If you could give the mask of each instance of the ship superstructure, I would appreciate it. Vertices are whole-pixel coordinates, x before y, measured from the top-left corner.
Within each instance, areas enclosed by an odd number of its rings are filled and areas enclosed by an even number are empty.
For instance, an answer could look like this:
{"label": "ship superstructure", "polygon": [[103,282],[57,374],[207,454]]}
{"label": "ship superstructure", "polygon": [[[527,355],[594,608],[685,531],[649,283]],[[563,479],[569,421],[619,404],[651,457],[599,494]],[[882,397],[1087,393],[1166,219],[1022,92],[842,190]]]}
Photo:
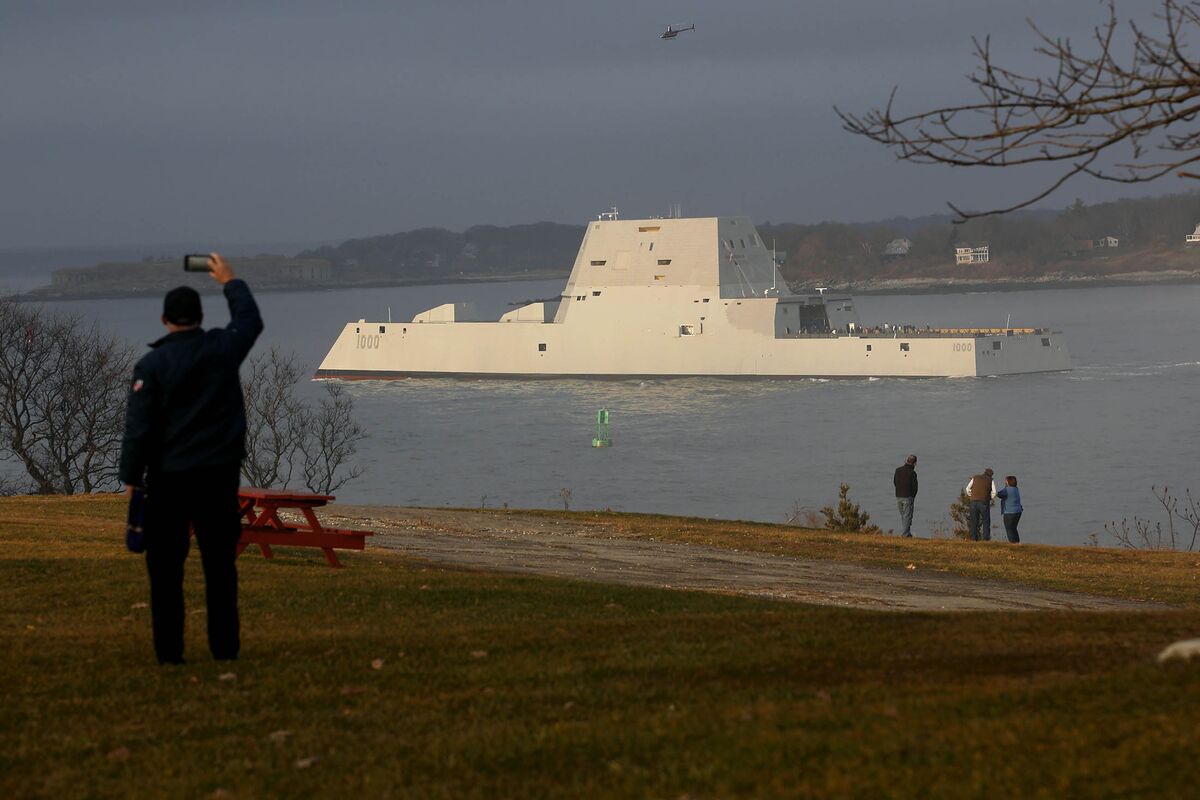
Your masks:
{"label": "ship superstructure", "polygon": [[442,376],[510,378],[749,377],[890,377],[975,376],[1069,370],[1069,355],[1062,334],[1041,328],[863,328],[851,298],[827,294],[791,295],[771,253],[747,217],[620,220],[613,213],[589,224],[566,286],[558,300],[526,304],[492,321],[478,321],[470,304],[446,304],[422,312],[406,323],[360,321],[347,324],[319,367],[315,377],[361,379]]}

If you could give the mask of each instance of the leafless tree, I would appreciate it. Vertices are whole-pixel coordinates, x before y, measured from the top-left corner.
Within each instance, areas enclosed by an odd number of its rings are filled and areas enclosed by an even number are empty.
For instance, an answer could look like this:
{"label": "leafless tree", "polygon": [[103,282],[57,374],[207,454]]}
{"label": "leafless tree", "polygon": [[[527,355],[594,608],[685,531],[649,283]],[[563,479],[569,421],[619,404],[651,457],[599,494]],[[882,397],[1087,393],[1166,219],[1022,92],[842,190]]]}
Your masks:
{"label": "leafless tree", "polygon": [[1185,169],[1200,159],[1200,131],[1194,124],[1200,111],[1200,64],[1189,51],[1188,35],[1200,31],[1200,3],[1165,0],[1156,18],[1162,30],[1153,34],[1134,21],[1129,22],[1130,52],[1121,54],[1122,32],[1113,2],[1107,4],[1107,20],[1095,28],[1086,49],[1078,51],[1069,39],[1050,37],[1029,21],[1037,42],[1035,52],[1049,61],[1044,74],[1029,74],[1004,67],[993,61],[989,39],[973,39],[979,66],[968,78],[979,96],[976,101],[906,115],[895,112],[896,88],[884,107],[860,115],[836,110],[846,130],[888,146],[903,160],[919,163],[998,168],[1047,163],[1061,168],[1040,192],[1010,207],[972,213],[949,204],[960,220],[1012,211],[1040,201],[1078,174],[1120,183],[1143,183],[1173,172],[1184,178],[1200,178],[1200,173]]}
{"label": "leafless tree", "polygon": [[326,394],[311,417],[311,423],[301,446],[303,474],[306,486],[312,491],[321,494],[329,494],[363,473],[362,466],[349,464],[349,460],[356,452],[358,442],[365,437],[364,429],[354,420],[352,399],[341,384],[325,383]]}
{"label": "leafless tree", "polygon": [[[52,314],[39,307],[0,298],[0,460],[18,463],[29,479],[5,478],[0,482],[0,494],[28,491],[45,494],[89,492],[119,488],[117,473],[128,385],[135,354],[127,344],[93,326],[86,327],[76,318]],[[329,493],[362,473],[362,467],[349,463],[365,433],[354,419],[352,399],[339,384],[327,384],[326,395],[315,407],[301,400],[295,388],[305,377],[294,357],[273,349],[251,360],[244,384],[247,420],[247,455],[242,473],[250,483],[264,487],[287,487],[298,464],[311,491]]]}
{"label": "leafless tree", "polygon": [[50,393],[33,396],[43,423],[45,456],[48,468],[60,490],[69,493],[80,491],[88,493],[101,489],[111,489],[118,484],[117,464],[125,422],[125,404],[133,355],[129,345],[106,335],[94,325],[88,328],[77,328],[69,343],[57,349]]}
{"label": "leafless tree", "polygon": [[[1200,535],[1200,503],[1186,490],[1183,498],[1171,494],[1169,488],[1165,486],[1160,490],[1155,486],[1151,490],[1165,513],[1166,524],[1165,529],[1162,522],[1135,516],[1131,522],[1128,518],[1104,524],[1105,529],[1122,547],[1134,549],[1194,551]],[[1181,527],[1177,529],[1176,522],[1181,523]]]}
{"label": "leafless tree", "polygon": [[329,494],[363,473],[363,467],[349,463],[365,433],[353,416],[353,400],[341,384],[325,383],[325,396],[314,407],[298,395],[298,383],[308,378],[293,356],[274,348],[250,359],[243,383],[247,422],[246,444],[247,454],[242,467],[243,476],[250,484],[264,488],[283,488],[290,485],[298,466],[306,486],[313,492]]}
{"label": "leafless tree", "polygon": [[130,346],[92,326],[84,327],[78,319],[54,315],[40,308],[0,299],[0,457],[20,463],[31,480],[34,492],[73,494],[117,487],[116,471],[124,420],[124,403],[133,356]]}
{"label": "leafless tree", "polygon": [[246,440],[247,455],[242,464],[242,475],[254,486],[265,488],[286,487],[290,482],[296,457],[300,450],[310,423],[311,414],[295,390],[303,375],[294,358],[275,347],[248,360],[249,370],[243,381],[247,425]]}
{"label": "leafless tree", "polygon": [[30,488],[27,481],[22,481],[19,477],[11,475],[0,475],[0,497],[5,497],[19,495],[28,494]]}

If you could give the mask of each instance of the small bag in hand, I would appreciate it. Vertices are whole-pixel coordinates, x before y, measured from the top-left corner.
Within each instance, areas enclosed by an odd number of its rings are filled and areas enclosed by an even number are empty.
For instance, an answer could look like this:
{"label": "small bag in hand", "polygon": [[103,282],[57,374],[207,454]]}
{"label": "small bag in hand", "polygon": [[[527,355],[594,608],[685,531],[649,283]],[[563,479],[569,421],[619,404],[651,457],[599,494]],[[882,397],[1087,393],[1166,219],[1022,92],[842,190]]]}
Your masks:
{"label": "small bag in hand", "polygon": [[144,489],[135,486],[131,494],[128,512],[125,541],[127,549],[134,553],[142,553],[145,549],[144,518],[147,498]]}

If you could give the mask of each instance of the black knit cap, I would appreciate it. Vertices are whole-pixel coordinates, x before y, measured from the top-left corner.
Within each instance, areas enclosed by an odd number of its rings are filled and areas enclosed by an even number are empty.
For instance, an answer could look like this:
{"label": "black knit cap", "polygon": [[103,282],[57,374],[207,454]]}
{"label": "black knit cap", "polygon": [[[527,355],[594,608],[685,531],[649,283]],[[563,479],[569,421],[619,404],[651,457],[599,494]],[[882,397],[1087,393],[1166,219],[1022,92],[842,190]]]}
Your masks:
{"label": "black knit cap", "polygon": [[163,313],[169,323],[180,325],[191,325],[200,323],[202,319],[202,309],[200,297],[196,290],[185,286],[181,286],[169,291],[164,298]]}

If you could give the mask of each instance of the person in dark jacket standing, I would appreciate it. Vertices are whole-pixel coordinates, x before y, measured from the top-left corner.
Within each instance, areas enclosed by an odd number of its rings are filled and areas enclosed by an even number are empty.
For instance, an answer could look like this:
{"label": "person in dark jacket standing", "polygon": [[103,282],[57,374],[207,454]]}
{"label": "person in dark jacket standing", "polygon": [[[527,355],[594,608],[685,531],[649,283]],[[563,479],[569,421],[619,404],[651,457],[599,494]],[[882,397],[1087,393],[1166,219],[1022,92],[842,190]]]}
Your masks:
{"label": "person in dark jacket standing", "polygon": [[911,527],[913,516],[914,502],[918,489],[918,481],[915,466],[918,458],[914,455],[908,455],[905,464],[896,469],[894,475],[894,482],[895,490],[902,528],[901,537],[911,538]]}
{"label": "person in dark jacket standing", "polygon": [[236,550],[241,531],[237,499],[241,461],[245,455],[246,418],[238,370],[264,326],[247,283],[236,278],[226,261],[215,253],[210,255],[211,276],[223,286],[232,319],[227,327],[204,331],[200,326],[203,318],[199,293],[188,287],[173,288],[164,299],[162,321],[169,332],[134,366],[118,475],[130,494],[135,487],[146,488],[146,561],[150,584],[154,649],[160,664],[183,664],[184,605],[182,588],[184,565],[189,549],[189,524],[194,528],[205,578],[209,649],[215,659],[236,660],[240,647],[237,595]]}

